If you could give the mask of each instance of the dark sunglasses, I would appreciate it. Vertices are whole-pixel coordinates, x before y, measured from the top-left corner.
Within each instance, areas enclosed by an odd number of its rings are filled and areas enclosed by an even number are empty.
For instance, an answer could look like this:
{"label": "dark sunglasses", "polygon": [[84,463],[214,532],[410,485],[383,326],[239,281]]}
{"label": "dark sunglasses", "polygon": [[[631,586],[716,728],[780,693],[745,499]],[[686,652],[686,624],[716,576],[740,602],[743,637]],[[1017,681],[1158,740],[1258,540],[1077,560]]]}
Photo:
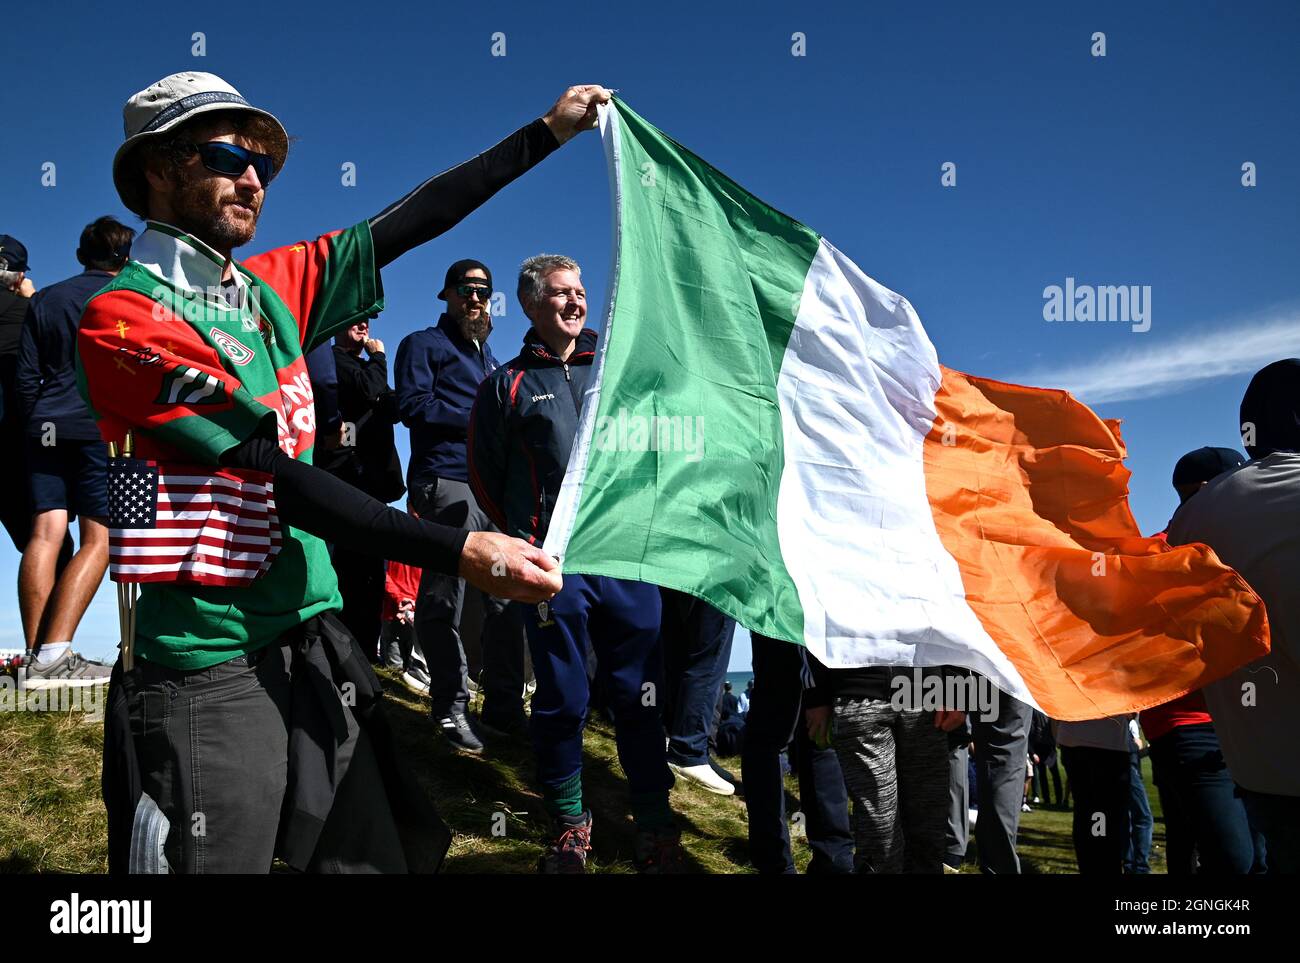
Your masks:
{"label": "dark sunglasses", "polygon": [[485,301],[492,295],[492,288],[488,286],[465,284],[461,284],[456,287],[456,292],[463,298],[468,298],[473,294],[478,294],[480,300]]}
{"label": "dark sunglasses", "polygon": [[259,180],[264,187],[273,180],[277,172],[274,159],[269,155],[252,151],[232,143],[215,141],[201,144],[190,143],[177,145],[186,151],[198,153],[201,163],[210,171],[227,176],[238,178],[252,165]]}

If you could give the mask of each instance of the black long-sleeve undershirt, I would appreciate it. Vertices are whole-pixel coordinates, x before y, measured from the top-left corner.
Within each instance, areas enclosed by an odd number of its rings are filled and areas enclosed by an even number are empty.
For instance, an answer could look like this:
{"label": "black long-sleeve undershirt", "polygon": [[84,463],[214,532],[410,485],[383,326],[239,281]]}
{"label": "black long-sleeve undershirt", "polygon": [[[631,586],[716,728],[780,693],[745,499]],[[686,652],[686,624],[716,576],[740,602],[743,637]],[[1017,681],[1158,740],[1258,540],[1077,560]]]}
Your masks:
{"label": "black long-sleeve undershirt", "polygon": [[427,180],[401,199],[370,219],[377,268],[382,268],[404,253],[447,231],[509,183],[533,167],[560,146],[549,127],[539,118],[509,136],[485,152]]}
{"label": "black long-sleeve undershirt", "polygon": [[[259,470],[273,474],[277,511],[282,521],[347,549],[456,575],[467,532],[427,522],[388,506],[318,468],[288,457],[275,442],[259,434],[224,452],[220,463],[229,467]],[[479,155],[429,179],[369,220],[377,268],[382,268],[406,252],[446,232],[509,183],[536,165],[561,145],[540,117]]]}
{"label": "black long-sleeve undershirt", "polygon": [[[468,535],[465,531],[428,522],[392,508],[318,468],[288,457],[273,440],[257,435],[222,453],[221,463],[229,467],[259,470],[273,474],[277,512],[282,522],[354,551],[414,565],[448,575],[458,575],[460,555]],[[447,231],[509,183],[536,165],[561,145],[540,117],[479,155],[429,179],[369,220],[377,268],[382,268],[406,252]]]}
{"label": "black long-sleeve undershirt", "polygon": [[275,442],[259,435],[225,451],[221,457],[223,466],[257,470],[273,474],[276,510],[281,521],[352,551],[401,562],[449,575],[459,575],[459,560],[468,532],[426,521],[386,505],[323,470],[287,456]]}

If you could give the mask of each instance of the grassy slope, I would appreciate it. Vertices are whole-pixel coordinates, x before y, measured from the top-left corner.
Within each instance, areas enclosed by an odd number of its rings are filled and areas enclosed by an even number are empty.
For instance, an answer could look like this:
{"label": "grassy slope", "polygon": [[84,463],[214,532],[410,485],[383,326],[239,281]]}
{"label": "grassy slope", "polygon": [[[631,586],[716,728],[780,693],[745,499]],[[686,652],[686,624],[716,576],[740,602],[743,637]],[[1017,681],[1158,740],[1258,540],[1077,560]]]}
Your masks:
{"label": "grassy slope", "polygon": [[[103,872],[106,868],[105,819],[99,796],[99,755],[103,727],[75,714],[0,713],[0,872]],[[525,743],[492,742],[484,758],[465,757],[448,749],[426,718],[423,703],[394,681],[390,686],[392,721],[409,757],[455,835],[445,870],[456,873],[533,872],[545,824],[538,796],[530,787],[531,755]],[[610,728],[599,722],[592,724],[586,740],[585,794],[595,814],[593,868],[597,872],[630,872],[633,837],[622,774]],[[746,860],[746,813],[741,799],[716,796],[679,781],[673,792],[673,806],[682,817],[685,846],[698,872],[750,873]],[[1069,813],[1039,808],[1021,819],[1020,852],[1026,873],[1074,873]],[[1157,815],[1153,871],[1163,872],[1163,828],[1147,765],[1148,792]],[[808,849],[797,839],[794,852],[800,869],[807,863]],[[739,774],[739,759],[721,760],[730,771]]]}

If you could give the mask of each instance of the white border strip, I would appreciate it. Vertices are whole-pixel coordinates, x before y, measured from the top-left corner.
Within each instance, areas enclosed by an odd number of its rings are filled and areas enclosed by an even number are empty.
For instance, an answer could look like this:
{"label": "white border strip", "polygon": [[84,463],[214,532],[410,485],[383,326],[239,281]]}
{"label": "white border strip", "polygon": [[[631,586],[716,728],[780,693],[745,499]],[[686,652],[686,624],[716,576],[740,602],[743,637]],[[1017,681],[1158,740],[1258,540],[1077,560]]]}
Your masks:
{"label": "white border strip", "polygon": [[612,233],[612,257],[604,319],[601,329],[594,375],[585,393],[575,443],[570,455],[562,486],[553,509],[543,549],[562,562],[572,533],[583,491],[603,379],[606,355],[609,346],[621,265],[622,187],[621,177],[622,161],[620,142],[620,123],[617,109],[612,102],[597,107],[601,138],[606,155],[611,195]]}

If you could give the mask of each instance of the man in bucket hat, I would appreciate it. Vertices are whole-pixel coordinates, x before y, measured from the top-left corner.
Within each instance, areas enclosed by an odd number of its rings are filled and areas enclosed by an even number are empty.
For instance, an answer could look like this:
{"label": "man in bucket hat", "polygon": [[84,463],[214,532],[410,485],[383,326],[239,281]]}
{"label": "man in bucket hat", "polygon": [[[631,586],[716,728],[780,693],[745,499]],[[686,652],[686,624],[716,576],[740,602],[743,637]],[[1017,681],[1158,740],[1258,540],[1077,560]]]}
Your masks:
{"label": "man in bucket hat", "polygon": [[[575,134],[595,125],[596,106],[610,98],[601,86],[570,87],[550,111],[477,157],[429,180],[376,216],[351,227],[237,262],[231,252],[252,239],[269,184],[284,166],[289,142],[281,123],[211,73],[173,74],[132,97],[124,109],[126,139],[114,158],[114,180],[123,203],[147,222],[123,271],[87,304],[79,332],[80,384],[105,440],[120,443],[130,431],[138,458],[263,479],[270,475],[281,534],[279,548],[251,561],[226,545],[183,545],[169,580],[146,583],[134,608],[134,665],[117,663],[113,687],[121,716],[106,726],[105,775],[112,863],[137,809],[165,816],[165,854],[172,870],[190,872],[266,872],[276,855],[297,869],[349,872],[418,870],[436,864],[443,853],[412,829],[421,816],[398,775],[377,708],[378,684],[336,614],[341,604],[325,541],[463,577],[496,595],[534,602],[553,596],[561,584],[555,561],[519,539],[445,528],[390,509],[311,465],[316,431],[303,353],[384,307],[379,270],[406,251],[444,232]],[[250,583],[234,584],[240,564],[261,566]],[[137,765],[139,793],[112,791],[128,784]]]}

